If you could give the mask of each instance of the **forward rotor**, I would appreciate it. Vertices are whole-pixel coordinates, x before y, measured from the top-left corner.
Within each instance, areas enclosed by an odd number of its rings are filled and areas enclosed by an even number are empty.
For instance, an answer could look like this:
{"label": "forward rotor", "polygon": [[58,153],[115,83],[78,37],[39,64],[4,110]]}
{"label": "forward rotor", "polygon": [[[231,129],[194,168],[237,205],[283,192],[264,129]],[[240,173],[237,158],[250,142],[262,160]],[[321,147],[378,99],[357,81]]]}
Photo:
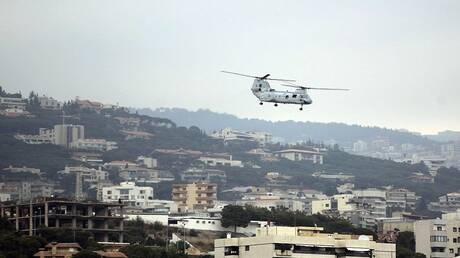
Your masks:
{"label": "forward rotor", "polygon": [[295,82],[295,80],[286,79],[272,78],[267,78],[271,75],[269,74],[267,74],[263,76],[258,76],[243,74],[234,72],[226,71],[222,71],[220,72],[231,74],[240,76],[253,78],[261,80],[267,80],[278,81],[291,82]]}

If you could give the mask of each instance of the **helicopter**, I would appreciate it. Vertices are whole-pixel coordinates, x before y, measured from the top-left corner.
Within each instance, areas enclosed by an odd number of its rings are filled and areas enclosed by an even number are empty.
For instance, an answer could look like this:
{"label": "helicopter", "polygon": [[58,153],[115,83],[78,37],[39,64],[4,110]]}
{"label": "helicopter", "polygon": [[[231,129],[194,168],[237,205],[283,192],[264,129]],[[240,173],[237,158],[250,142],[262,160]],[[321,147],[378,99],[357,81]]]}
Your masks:
{"label": "helicopter", "polygon": [[[256,76],[250,75],[227,71],[221,71],[221,72],[240,76],[254,78],[253,84],[251,88],[252,93],[260,100],[260,105],[263,105],[264,102],[269,102],[274,103],[275,108],[280,104],[295,104],[300,105],[299,110],[303,111],[303,105],[309,105],[313,102],[309,95],[307,94],[307,90],[340,90],[347,91],[350,89],[336,88],[323,88],[309,87],[307,86],[294,84],[295,80],[273,78],[269,78],[270,74],[267,74],[263,76]],[[280,84],[283,86],[295,88],[297,89],[294,91],[279,91],[274,89],[270,87],[269,80],[274,81],[280,81],[289,84]]]}

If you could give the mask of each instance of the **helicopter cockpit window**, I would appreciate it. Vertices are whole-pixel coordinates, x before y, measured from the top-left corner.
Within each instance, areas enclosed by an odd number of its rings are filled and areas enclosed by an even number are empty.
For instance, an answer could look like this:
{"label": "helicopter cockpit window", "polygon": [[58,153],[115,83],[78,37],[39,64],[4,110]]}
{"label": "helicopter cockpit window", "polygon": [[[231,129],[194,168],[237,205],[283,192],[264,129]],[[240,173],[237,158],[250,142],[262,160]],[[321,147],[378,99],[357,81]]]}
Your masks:
{"label": "helicopter cockpit window", "polygon": [[274,89],[270,89],[271,92],[276,91]]}
{"label": "helicopter cockpit window", "polygon": [[289,97],[289,95],[286,95],[285,98],[288,99]]}

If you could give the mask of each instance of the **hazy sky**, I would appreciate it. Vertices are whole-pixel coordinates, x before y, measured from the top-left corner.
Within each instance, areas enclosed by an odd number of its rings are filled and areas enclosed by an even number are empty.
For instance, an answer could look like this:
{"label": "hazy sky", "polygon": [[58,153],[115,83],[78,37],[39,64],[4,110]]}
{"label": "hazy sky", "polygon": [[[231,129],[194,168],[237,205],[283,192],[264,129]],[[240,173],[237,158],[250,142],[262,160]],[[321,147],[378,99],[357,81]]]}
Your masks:
{"label": "hazy sky", "polygon": [[[409,129],[427,133],[445,129],[460,130],[460,1],[387,0],[377,1],[116,1],[65,1],[36,1],[0,0],[0,82],[7,90],[27,93],[32,90],[61,99],[70,99],[76,96],[134,107],[182,107],[190,109],[207,108],[244,117],[278,120],[341,122]],[[290,78],[315,86],[352,88],[350,92],[310,92],[314,103],[300,112],[297,106],[283,105],[276,108],[271,104],[261,106],[249,90],[253,80],[220,73],[222,69],[258,75],[270,73],[275,77]]]}

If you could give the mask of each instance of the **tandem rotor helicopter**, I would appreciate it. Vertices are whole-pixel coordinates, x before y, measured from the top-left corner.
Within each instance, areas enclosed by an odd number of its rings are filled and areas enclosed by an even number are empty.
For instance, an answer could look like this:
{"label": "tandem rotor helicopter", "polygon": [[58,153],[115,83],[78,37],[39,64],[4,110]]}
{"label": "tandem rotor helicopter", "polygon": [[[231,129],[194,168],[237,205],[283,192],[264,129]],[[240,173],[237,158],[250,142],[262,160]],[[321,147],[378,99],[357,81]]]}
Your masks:
{"label": "tandem rotor helicopter", "polygon": [[[342,90],[347,91],[350,89],[336,88],[319,88],[293,84],[294,80],[282,79],[268,78],[271,74],[267,74],[261,77],[243,74],[234,72],[226,71],[221,71],[221,72],[240,76],[254,78],[253,84],[251,88],[252,93],[260,100],[260,105],[263,105],[264,102],[270,102],[275,103],[274,106],[278,106],[278,103],[283,104],[295,104],[300,105],[299,110],[303,110],[303,105],[308,105],[313,103],[310,97],[307,93],[307,90]],[[274,89],[270,87],[268,80],[285,82],[289,84],[280,84],[283,86],[296,88],[296,91],[279,91]]]}

